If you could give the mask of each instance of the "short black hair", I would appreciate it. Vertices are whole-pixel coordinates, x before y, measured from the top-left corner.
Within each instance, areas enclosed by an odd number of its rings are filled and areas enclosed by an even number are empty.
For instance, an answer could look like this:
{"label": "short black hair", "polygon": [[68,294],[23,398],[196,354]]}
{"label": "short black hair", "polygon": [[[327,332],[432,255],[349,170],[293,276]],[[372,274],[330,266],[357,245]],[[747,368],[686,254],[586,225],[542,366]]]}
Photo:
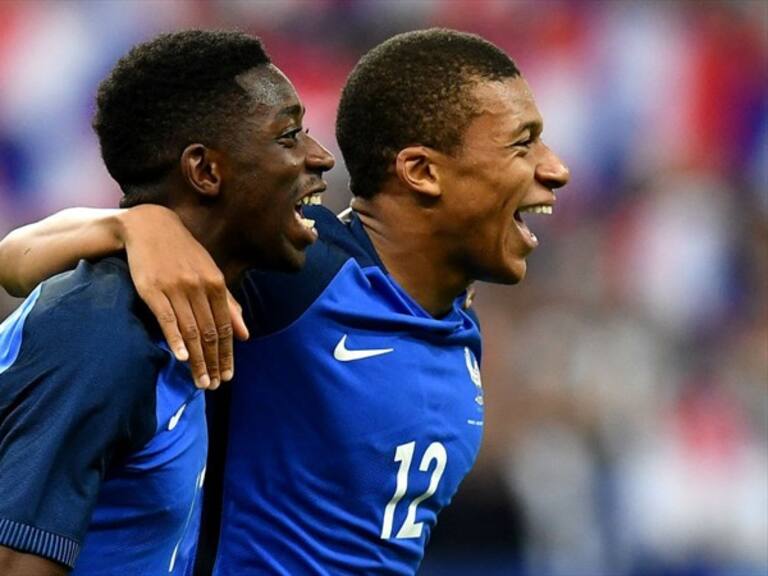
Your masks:
{"label": "short black hair", "polygon": [[350,189],[355,196],[370,197],[378,191],[396,154],[407,145],[421,144],[449,154],[455,152],[461,144],[465,129],[476,113],[476,105],[470,91],[480,81],[502,80],[519,76],[520,72],[510,57],[496,46],[476,35],[445,29],[435,28],[396,35],[368,52],[359,62],[351,73],[342,92],[336,123],[336,137],[350,175]]}
{"label": "short black hair", "polygon": [[151,41],[137,45],[117,63],[107,78],[99,85],[93,127],[100,141],[102,157],[109,172],[124,192],[123,207],[150,200],[142,191],[147,185],[157,181],[169,171],[187,145],[198,142],[214,147],[226,138],[227,130],[238,122],[249,105],[248,93],[235,81],[238,75],[257,66],[268,65],[271,61],[259,39],[241,32],[189,30],[157,36]]}

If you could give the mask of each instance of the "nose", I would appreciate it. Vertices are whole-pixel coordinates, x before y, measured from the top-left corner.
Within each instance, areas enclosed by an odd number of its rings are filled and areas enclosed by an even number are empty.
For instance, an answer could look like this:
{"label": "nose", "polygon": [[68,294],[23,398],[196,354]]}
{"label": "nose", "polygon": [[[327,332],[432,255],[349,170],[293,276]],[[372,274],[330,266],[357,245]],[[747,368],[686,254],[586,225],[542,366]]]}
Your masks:
{"label": "nose", "polygon": [[536,178],[540,183],[550,189],[554,189],[562,187],[566,185],[570,178],[570,173],[568,168],[556,154],[549,148],[545,146],[545,152],[540,162],[537,164],[535,172]]}
{"label": "nose", "polygon": [[334,167],[336,161],[332,153],[311,136],[307,135],[308,143],[307,149],[306,164],[310,170],[322,172],[330,170]]}

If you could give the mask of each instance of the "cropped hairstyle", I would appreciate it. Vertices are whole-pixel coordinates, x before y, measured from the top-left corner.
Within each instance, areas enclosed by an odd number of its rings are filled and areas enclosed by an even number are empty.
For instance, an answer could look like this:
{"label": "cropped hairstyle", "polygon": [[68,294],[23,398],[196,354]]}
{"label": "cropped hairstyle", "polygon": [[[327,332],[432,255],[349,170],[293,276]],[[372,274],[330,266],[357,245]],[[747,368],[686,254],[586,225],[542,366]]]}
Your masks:
{"label": "cropped hairstyle", "polygon": [[125,193],[120,206],[128,206],[144,202],[158,201],[147,186],[161,179],[178,160],[185,147],[196,141],[215,148],[226,140],[228,133],[248,108],[249,96],[236,80],[238,75],[252,68],[271,63],[259,39],[239,32],[189,30],[163,35],[136,46],[120,60],[99,87],[93,126],[99,139],[103,160],[110,174]]}
{"label": "cropped hairstyle", "polygon": [[478,112],[472,89],[481,81],[498,81],[519,76],[520,72],[509,56],[492,44],[476,35],[445,29],[429,29],[396,35],[368,52],[352,71],[343,90],[337,114],[336,136],[351,178],[350,189],[355,196],[370,197],[379,190],[398,152],[409,145],[423,145],[451,155],[460,147],[465,128]]}

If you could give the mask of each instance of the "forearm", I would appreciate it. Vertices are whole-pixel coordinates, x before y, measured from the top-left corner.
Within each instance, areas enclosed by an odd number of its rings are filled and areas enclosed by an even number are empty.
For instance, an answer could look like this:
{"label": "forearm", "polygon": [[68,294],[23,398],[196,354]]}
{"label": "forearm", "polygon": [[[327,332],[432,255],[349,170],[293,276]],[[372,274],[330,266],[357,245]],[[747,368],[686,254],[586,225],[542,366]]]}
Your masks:
{"label": "forearm", "polygon": [[181,362],[188,359],[196,382],[201,388],[216,388],[220,382],[231,380],[234,371],[232,338],[247,339],[248,335],[240,308],[227,289],[223,275],[205,248],[198,243],[175,212],[160,205],[144,204],[123,210],[71,209],[60,212],[46,219],[15,230],[0,242],[0,284],[12,295],[23,296],[48,277],[75,266],[80,259],[97,259],[125,249],[137,293],[156,317],[172,351]]}
{"label": "forearm", "polygon": [[64,576],[69,572],[65,567],[52,561],[36,556],[19,552],[0,545],[0,574],[7,576]]}
{"label": "forearm", "polygon": [[103,257],[123,249],[124,245],[121,234],[122,226],[120,216],[123,210],[110,209],[74,208],[61,211],[43,220],[18,228],[7,235],[0,243],[0,283],[12,296],[25,296],[40,282],[60,272],[74,267],[80,259],[93,259]]}

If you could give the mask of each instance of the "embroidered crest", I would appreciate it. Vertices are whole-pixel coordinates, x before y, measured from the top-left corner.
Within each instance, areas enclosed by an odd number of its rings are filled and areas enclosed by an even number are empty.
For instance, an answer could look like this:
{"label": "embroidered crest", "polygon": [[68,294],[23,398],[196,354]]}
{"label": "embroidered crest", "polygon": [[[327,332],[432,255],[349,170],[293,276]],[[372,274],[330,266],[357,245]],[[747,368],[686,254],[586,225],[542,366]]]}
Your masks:
{"label": "embroidered crest", "polygon": [[481,375],[479,365],[474,355],[468,347],[465,347],[465,361],[471,379],[477,388],[477,395],[475,398],[475,402],[479,405],[483,406],[483,397]]}

